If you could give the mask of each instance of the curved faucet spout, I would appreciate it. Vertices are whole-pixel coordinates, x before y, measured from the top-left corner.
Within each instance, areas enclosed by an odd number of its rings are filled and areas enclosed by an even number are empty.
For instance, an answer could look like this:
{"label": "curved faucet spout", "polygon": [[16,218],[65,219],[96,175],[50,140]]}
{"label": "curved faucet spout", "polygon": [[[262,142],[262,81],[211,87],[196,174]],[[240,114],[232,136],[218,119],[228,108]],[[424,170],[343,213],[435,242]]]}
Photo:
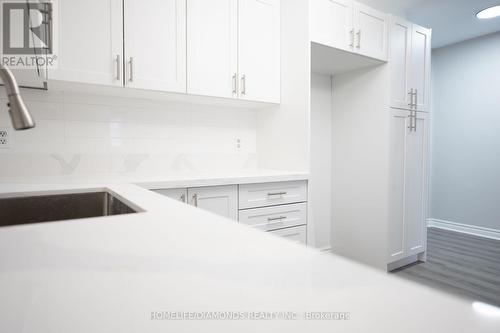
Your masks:
{"label": "curved faucet spout", "polygon": [[4,84],[9,102],[7,104],[13,127],[17,130],[23,130],[30,129],[35,127],[35,123],[32,117],[21,96],[18,84],[13,74],[7,67],[0,63],[0,77]]}

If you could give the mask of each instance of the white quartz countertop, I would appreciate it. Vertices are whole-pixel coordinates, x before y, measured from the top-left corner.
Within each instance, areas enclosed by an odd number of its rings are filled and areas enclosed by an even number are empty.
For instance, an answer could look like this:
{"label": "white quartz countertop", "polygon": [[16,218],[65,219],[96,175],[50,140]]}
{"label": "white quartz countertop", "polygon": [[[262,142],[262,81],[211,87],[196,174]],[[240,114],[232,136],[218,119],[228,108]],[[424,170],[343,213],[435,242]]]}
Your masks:
{"label": "white quartz countertop", "polygon": [[187,187],[214,186],[234,184],[243,184],[303,180],[307,180],[309,176],[308,173],[293,171],[284,171],[261,169],[250,169],[230,172],[229,171],[213,172],[191,172],[156,174],[133,174],[135,173],[111,174],[73,175],[63,176],[41,177],[0,177],[0,193],[15,192],[21,189],[43,190],[52,187],[59,188],[61,184],[65,186],[82,185],[117,184],[135,184],[148,189],[180,188]]}
{"label": "white quartz countertop", "polygon": [[[54,193],[107,189],[145,212],[136,214],[0,228],[0,332],[120,332],[414,332],[498,332],[500,318],[479,311],[469,302],[403,280],[333,255],[322,253],[172,200],[133,184],[100,182],[99,178],[85,185],[65,183],[36,184],[0,183],[1,196],[38,191]],[[229,313],[257,317],[284,314],[296,316],[294,320],[188,320],[189,316],[223,316]],[[340,312],[349,314],[349,320],[303,320],[312,312]],[[158,181],[160,185],[173,183]],[[183,312],[186,320],[179,320]],[[175,316],[178,320],[166,320]]]}

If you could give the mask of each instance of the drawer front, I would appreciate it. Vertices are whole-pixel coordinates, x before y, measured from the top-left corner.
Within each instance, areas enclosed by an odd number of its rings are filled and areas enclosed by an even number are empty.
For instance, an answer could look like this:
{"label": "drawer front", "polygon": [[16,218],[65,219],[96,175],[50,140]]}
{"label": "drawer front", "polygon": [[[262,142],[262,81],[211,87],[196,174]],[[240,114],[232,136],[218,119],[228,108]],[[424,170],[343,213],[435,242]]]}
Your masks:
{"label": "drawer front", "polygon": [[187,189],[185,188],[178,188],[174,189],[166,189],[154,190],[154,192],[185,203],[187,202]]}
{"label": "drawer front", "polygon": [[307,181],[294,181],[292,182],[264,183],[262,184],[250,184],[240,185],[239,190],[239,208],[244,209],[277,205],[303,202],[307,201]]}
{"label": "drawer front", "polygon": [[301,203],[299,204],[294,204],[270,207],[241,210],[239,213],[239,222],[267,231],[296,226],[305,225],[307,221],[307,203]]}
{"label": "drawer front", "polygon": [[288,239],[294,242],[306,245],[307,243],[307,230],[306,226],[298,226],[300,227],[295,227],[284,229],[269,232],[271,233],[271,234]]}

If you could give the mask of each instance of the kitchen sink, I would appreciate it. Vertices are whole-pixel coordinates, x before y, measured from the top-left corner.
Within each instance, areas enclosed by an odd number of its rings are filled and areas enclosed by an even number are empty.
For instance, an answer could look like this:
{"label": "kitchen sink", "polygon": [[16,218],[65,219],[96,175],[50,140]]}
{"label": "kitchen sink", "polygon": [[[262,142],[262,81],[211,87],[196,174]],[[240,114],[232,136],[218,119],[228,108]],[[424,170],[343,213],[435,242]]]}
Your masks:
{"label": "kitchen sink", "polygon": [[52,195],[37,195],[20,197],[0,198],[0,227],[18,225],[66,220],[126,214],[137,213],[135,210],[112,194],[104,191],[102,192],[62,194]]}

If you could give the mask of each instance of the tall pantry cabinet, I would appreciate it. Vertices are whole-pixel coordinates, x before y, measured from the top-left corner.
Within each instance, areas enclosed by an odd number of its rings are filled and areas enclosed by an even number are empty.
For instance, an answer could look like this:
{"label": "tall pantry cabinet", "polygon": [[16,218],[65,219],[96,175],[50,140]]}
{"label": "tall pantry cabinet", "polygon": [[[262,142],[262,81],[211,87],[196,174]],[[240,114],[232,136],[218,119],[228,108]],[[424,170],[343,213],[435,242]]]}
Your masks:
{"label": "tall pantry cabinet", "polygon": [[390,37],[391,41],[389,62],[391,70],[391,122],[390,129],[391,153],[390,178],[391,184],[390,191],[392,206],[389,218],[388,239],[389,243],[388,260],[391,265],[397,267],[397,262],[422,253],[426,250],[426,231],[428,179],[429,123],[430,99],[431,45],[431,31],[401,19],[393,17],[390,24]]}
{"label": "tall pantry cabinet", "polygon": [[[323,48],[312,48],[312,69],[327,69],[315,74],[331,76],[331,133],[323,133],[332,139],[332,150],[321,154],[331,154],[331,231],[331,244],[333,252],[384,270],[392,270],[418,260],[425,260],[428,176],[431,38],[431,31],[396,17],[356,5],[354,1],[340,0],[310,1],[311,13],[311,43],[322,44]],[[356,46],[359,42],[358,30],[361,29],[361,45],[387,45],[387,58],[381,50],[377,57],[372,49],[371,60],[364,57]],[[370,17],[372,31],[380,33],[370,33],[356,25],[356,7]],[[329,59],[335,66],[325,64],[327,58],[314,52],[324,52],[325,46],[345,52],[329,52],[339,57]],[[331,72],[330,68],[354,67],[357,62],[361,65],[348,71]],[[383,19],[386,25],[377,30],[377,24]],[[322,209],[310,200],[311,209]],[[325,17],[339,18],[334,24]],[[316,175],[312,175],[312,179],[322,179]],[[314,61],[322,62],[319,67]],[[310,135],[316,135],[313,128]],[[311,191],[315,188],[312,182]]]}

